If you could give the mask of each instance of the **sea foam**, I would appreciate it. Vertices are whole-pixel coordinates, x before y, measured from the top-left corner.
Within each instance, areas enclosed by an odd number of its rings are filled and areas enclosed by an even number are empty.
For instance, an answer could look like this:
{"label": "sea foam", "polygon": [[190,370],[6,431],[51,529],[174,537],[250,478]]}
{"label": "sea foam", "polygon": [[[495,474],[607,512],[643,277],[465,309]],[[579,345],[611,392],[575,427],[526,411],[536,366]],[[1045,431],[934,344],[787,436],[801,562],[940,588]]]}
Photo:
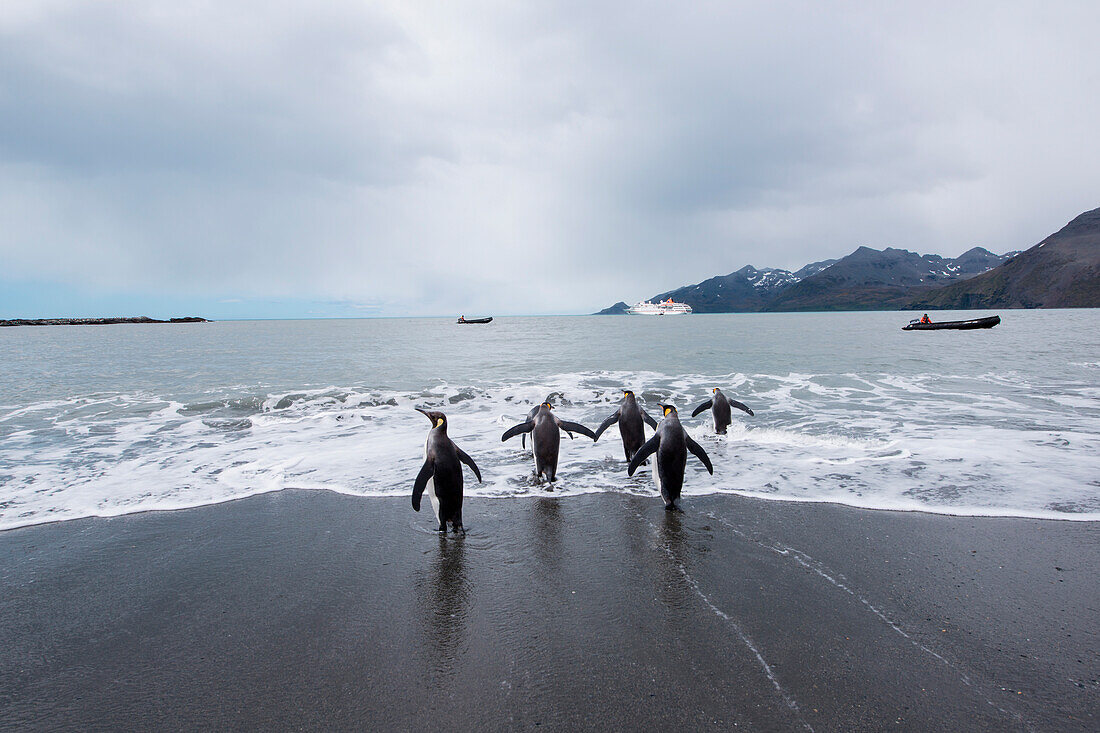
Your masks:
{"label": "sea foam", "polygon": [[[595,427],[617,407],[623,386],[634,389],[657,418],[657,401],[677,404],[684,425],[713,458],[714,477],[691,458],[683,494],[730,493],[773,500],[841,503],[858,507],[980,516],[1008,516],[1086,520],[1100,520],[1100,413],[1095,386],[1083,385],[1044,390],[1001,375],[958,377],[928,374],[902,377],[886,374],[742,374],[671,376],[656,372],[594,372],[557,374],[541,380],[455,384],[438,381],[411,391],[336,385],[270,392],[235,387],[185,402],[148,393],[97,393],[0,409],[0,529],[73,518],[192,507],[288,488],[321,489],[365,497],[408,495],[420,464],[428,422],[414,407],[436,408],[448,413],[451,437],[477,461],[485,480],[480,484],[466,472],[466,496],[507,498],[609,492],[657,495],[648,474],[628,479],[617,427],[610,428],[596,445],[582,436],[562,438],[559,481],[551,488],[534,480],[530,447],[521,449],[519,437],[502,443],[501,433],[552,392],[558,416]],[[714,436],[708,412],[691,419],[690,412],[717,384],[751,407],[756,417],[736,413],[727,436]]]}

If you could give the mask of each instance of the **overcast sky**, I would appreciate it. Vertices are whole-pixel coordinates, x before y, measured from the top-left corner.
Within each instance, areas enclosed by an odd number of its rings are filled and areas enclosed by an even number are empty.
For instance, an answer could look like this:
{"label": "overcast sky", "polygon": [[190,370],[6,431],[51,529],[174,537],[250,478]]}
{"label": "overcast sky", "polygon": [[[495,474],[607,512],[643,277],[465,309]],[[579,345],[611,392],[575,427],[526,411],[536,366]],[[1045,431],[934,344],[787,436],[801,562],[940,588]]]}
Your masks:
{"label": "overcast sky", "polygon": [[235,317],[584,313],[752,265],[793,269],[867,245],[955,256],[976,244],[998,252],[1029,247],[1082,211],[1100,206],[1100,2],[841,3],[453,2],[121,2],[6,0],[0,4],[0,317],[129,314]]}

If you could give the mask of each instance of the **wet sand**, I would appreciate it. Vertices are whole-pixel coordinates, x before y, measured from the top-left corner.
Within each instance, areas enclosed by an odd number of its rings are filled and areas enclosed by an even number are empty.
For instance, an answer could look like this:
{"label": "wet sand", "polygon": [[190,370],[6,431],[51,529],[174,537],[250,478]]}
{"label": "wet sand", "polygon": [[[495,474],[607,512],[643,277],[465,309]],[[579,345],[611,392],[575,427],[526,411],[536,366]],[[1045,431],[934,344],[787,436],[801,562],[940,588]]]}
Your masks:
{"label": "wet sand", "polygon": [[559,499],[466,500],[467,537],[440,539],[427,513],[413,514],[407,499],[365,499],[320,492],[287,491],[197,509],[75,521],[0,532],[0,728],[230,729],[565,729],[930,730],[1098,730],[1100,722],[1100,526],[1094,523],[952,517],[758,501],[729,496],[687,497],[683,514],[666,515],[657,498],[604,494]]}

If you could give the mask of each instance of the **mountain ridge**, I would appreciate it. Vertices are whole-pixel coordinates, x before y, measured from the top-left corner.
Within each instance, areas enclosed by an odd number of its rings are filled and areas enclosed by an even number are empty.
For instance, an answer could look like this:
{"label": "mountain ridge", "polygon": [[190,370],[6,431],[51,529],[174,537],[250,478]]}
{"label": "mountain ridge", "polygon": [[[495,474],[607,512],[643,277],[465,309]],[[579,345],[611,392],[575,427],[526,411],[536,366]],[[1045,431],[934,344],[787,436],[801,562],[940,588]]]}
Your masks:
{"label": "mountain ridge", "polygon": [[1018,253],[998,268],[962,283],[958,283],[914,299],[911,306],[918,308],[941,309],[1100,307],[1100,208],[1081,213],[1061,229],[1024,252]]}
{"label": "mountain ridge", "polygon": [[[811,263],[796,271],[746,265],[738,270],[660,293],[650,298],[651,302],[670,298],[687,304],[697,313],[822,311],[827,310],[881,310],[1060,307],[1100,307],[1100,208],[1081,213],[1062,228],[1026,251],[1012,251],[1000,256],[978,245],[953,258],[889,247],[879,250],[863,245],[843,258]],[[624,314],[629,306],[622,300],[598,314]]]}

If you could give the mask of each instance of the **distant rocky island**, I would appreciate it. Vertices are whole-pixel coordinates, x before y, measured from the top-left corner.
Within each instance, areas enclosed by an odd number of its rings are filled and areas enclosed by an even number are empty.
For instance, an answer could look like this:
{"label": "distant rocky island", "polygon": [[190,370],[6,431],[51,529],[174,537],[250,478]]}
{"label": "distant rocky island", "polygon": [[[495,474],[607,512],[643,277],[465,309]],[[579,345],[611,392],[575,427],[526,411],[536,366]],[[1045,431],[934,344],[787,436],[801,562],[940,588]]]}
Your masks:
{"label": "distant rocky island", "polygon": [[[1083,213],[1057,232],[1025,251],[998,255],[978,246],[954,259],[890,248],[881,251],[862,246],[844,258],[813,263],[795,272],[771,268],[744,267],[734,272],[653,296],[650,301],[669,299],[689,304],[695,313],[886,310],[1100,307],[1100,208]],[[619,302],[596,315],[625,314],[627,303]]]}
{"label": "distant rocky island", "polygon": [[194,316],[178,318],[172,318],[165,320],[155,319],[145,316],[135,317],[76,318],[21,319],[0,320],[0,327],[62,325],[98,325],[121,324],[149,324],[172,323],[204,323],[209,321],[203,318]]}

